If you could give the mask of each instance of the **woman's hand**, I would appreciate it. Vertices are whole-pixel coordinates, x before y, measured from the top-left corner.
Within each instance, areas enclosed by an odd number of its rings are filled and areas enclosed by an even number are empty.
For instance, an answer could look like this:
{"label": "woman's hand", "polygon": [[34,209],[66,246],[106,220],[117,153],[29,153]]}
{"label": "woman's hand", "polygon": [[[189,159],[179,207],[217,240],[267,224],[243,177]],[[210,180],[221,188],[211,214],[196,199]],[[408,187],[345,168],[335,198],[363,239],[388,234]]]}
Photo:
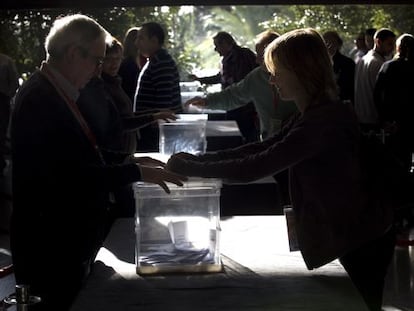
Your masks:
{"label": "woman's hand", "polygon": [[188,178],[184,176],[171,172],[163,168],[140,165],[141,173],[141,177],[142,181],[157,184],[163,188],[166,193],[170,193],[170,191],[166,183],[166,182],[170,182],[179,186],[183,186],[183,182],[188,180]]}
{"label": "woman's hand", "polygon": [[192,154],[184,152],[180,152],[175,154],[174,154],[169,158],[176,158],[184,160],[197,161],[198,161],[198,156],[196,156]]}
{"label": "woman's hand", "polygon": [[161,119],[166,121],[167,122],[172,120],[176,120],[177,118],[177,117],[173,111],[168,110],[164,110],[153,114],[153,117],[155,121]]}
{"label": "woman's hand", "polygon": [[187,107],[190,105],[191,105],[202,108],[206,106],[206,100],[204,98],[200,97],[195,97],[185,102],[184,106]]}
{"label": "woman's hand", "polygon": [[171,171],[186,175],[187,176],[194,176],[196,175],[191,175],[194,173],[192,169],[196,164],[196,167],[199,162],[200,164],[198,157],[189,153],[181,152],[171,156],[169,160],[167,161],[166,168]]}
{"label": "woman's hand", "polygon": [[195,81],[199,80],[199,76],[198,78],[197,76],[193,74],[189,74],[188,77],[190,80]]}
{"label": "woman's hand", "polygon": [[150,157],[145,156],[143,157],[131,157],[131,159],[134,163],[151,167],[165,167],[166,165],[165,163],[161,161]]}

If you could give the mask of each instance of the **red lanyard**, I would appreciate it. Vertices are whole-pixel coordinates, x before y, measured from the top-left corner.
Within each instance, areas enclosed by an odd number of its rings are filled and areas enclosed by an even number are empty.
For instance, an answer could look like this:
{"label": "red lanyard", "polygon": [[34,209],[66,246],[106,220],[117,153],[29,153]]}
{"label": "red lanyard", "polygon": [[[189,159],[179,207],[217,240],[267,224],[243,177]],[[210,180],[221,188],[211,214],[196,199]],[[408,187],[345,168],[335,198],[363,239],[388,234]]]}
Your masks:
{"label": "red lanyard", "polygon": [[59,94],[64,100],[68,107],[71,111],[77,120],[81,127],[84,133],[90,142],[97,153],[99,158],[104,165],[105,162],[101,152],[97,144],[95,135],[94,135],[75,102],[69,97],[63,89],[57,82],[57,80],[53,73],[47,68],[47,64],[43,63],[40,70],[55,88]]}

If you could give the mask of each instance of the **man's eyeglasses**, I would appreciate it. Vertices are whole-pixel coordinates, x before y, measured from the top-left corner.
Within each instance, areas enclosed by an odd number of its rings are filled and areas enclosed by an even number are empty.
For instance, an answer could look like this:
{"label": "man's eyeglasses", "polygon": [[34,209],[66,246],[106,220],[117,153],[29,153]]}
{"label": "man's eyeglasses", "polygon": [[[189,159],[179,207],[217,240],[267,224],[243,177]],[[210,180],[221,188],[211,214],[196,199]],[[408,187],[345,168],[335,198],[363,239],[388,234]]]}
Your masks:
{"label": "man's eyeglasses", "polygon": [[78,46],[78,47],[81,51],[84,57],[87,57],[94,60],[97,67],[102,66],[102,65],[104,61],[104,57],[100,56],[97,56],[93,55],[86,49],[84,47]]}

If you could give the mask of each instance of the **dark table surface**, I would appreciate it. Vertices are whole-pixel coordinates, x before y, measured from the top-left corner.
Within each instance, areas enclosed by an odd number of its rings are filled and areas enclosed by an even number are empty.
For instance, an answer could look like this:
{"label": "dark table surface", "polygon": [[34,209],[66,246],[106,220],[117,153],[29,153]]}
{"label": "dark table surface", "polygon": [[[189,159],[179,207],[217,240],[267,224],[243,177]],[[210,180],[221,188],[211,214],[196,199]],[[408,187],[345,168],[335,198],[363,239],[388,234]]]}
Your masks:
{"label": "dark table surface", "polygon": [[237,147],[243,144],[244,140],[236,121],[230,120],[215,120],[217,121],[208,120],[206,128],[207,151],[215,151],[224,149]]}
{"label": "dark table surface", "polygon": [[215,273],[144,276],[137,275],[134,257],[135,236],[133,219],[119,219],[114,225],[98,255],[91,274],[84,288],[73,305],[72,311],[97,310],[101,311],[112,310],[144,310],[151,311],[180,310],[232,310],[236,311],[291,310],[324,311],[339,310],[368,311],[341,265],[335,261],[315,270],[308,271],[299,252],[289,252],[284,216],[236,216],[221,220],[221,259],[224,267],[223,272]]}

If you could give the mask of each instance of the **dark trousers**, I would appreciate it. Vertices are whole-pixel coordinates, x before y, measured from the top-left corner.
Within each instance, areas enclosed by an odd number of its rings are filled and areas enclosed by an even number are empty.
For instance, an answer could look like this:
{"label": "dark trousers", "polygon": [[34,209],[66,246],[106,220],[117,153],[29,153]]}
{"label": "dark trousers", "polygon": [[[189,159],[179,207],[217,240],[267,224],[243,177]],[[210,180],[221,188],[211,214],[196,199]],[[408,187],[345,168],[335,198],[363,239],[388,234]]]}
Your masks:
{"label": "dark trousers", "polygon": [[8,126],[9,125],[10,113],[10,97],[7,96],[1,93],[0,94],[0,175],[1,177],[4,167],[5,169],[6,164],[5,160],[5,156],[7,152],[6,142]]}
{"label": "dark trousers", "polygon": [[243,136],[246,142],[254,142],[259,140],[259,129],[260,125],[258,124],[257,115],[255,108],[252,102],[248,104],[232,110],[226,112],[226,116],[227,120],[235,120],[237,123],[241,133]]}
{"label": "dark trousers", "polygon": [[284,206],[292,204],[291,203],[289,189],[289,171],[290,170],[286,169],[274,175],[273,176],[277,183],[281,198],[280,197],[280,202],[281,206]]}
{"label": "dark trousers", "polygon": [[347,272],[355,286],[362,296],[365,302],[371,311],[381,311],[384,284],[389,265],[393,256],[396,239],[395,235],[395,231],[393,228],[381,237],[373,241],[372,241],[340,258],[341,263]]}

